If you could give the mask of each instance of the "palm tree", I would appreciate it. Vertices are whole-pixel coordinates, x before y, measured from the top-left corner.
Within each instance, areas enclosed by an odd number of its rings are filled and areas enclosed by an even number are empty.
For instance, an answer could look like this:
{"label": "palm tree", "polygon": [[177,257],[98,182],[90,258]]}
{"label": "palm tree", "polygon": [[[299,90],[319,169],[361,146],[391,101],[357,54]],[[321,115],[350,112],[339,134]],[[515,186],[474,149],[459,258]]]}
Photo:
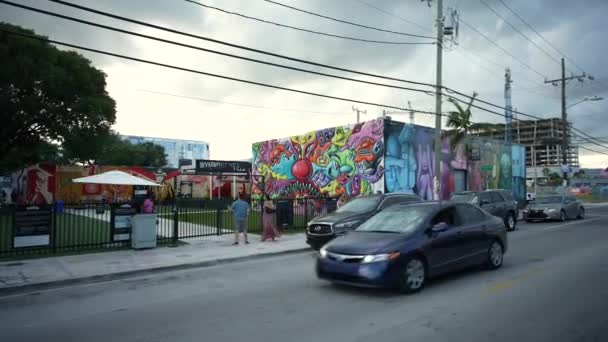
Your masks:
{"label": "palm tree", "polygon": [[475,99],[478,95],[478,93],[474,92],[469,103],[467,105],[464,109],[458,100],[451,98],[449,100],[457,109],[448,113],[448,117],[446,125],[449,129],[443,135],[449,138],[453,149],[462,142],[468,134],[492,130],[495,126],[494,124],[486,123],[476,123],[471,120],[472,116],[471,107]]}

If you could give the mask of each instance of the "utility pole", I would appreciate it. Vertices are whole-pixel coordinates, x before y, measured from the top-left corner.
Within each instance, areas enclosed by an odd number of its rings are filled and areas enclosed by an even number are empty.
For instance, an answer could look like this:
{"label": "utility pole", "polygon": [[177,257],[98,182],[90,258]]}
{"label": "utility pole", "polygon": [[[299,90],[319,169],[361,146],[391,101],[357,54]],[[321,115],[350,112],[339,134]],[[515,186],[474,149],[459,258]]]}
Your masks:
{"label": "utility pole", "polygon": [[511,95],[511,85],[512,81],[511,76],[511,72],[509,68],[506,68],[505,73],[505,88],[504,92],[505,100],[505,118],[506,122],[505,137],[505,141],[508,145],[512,140],[512,123],[513,117]]}
{"label": "utility pole", "polygon": [[435,142],[434,146],[435,158],[434,178],[435,186],[435,192],[438,197],[438,199],[441,203],[441,187],[440,166],[442,126],[442,71],[443,37],[443,28],[444,24],[443,9],[443,0],[437,0],[437,14],[436,23],[437,31],[436,54],[436,98],[435,109],[436,113],[435,128]]}
{"label": "utility pole", "polygon": [[415,114],[414,110],[413,110],[411,105],[411,101],[408,101],[408,106],[410,114],[410,116],[409,114],[410,124],[414,125],[414,120]]}
{"label": "utility pole", "polygon": [[357,124],[360,123],[360,115],[361,113],[366,114],[367,112],[367,110],[361,110],[357,107],[353,106],[352,109],[354,111],[357,113]]}
{"label": "utility pole", "polygon": [[[566,105],[566,87],[567,81],[574,79],[578,79],[581,83],[587,75],[584,73],[581,75],[573,75],[569,77],[566,77],[565,72],[565,61],[563,57],[561,60],[561,78],[553,80],[546,80],[544,84],[550,83],[555,86],[559,83],[561,83],[561,100],[562,122],[562,140],[561,144],[562,160],[562,167],[568,167],[568,153],[569,149],[568,140],[568,127]],[[564,169],[563,172],[563,179],[566,185],[568,185],[568,170]]]}

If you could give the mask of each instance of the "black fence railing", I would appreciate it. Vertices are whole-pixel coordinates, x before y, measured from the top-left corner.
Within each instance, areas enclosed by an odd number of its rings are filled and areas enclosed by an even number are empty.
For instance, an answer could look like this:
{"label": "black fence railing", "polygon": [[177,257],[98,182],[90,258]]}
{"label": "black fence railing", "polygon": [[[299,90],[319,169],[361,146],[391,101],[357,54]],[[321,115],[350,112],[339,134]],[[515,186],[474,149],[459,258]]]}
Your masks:
{"label": "black fence railing", "polygon": [[[16,206],[8,206],[0,207],[0,258],[19,256],[111,250],[127,248],[131,245],[129,233],[119,233],[125,220],[120,217],[120,212],[125,210],[125,204],[82,203],[70,204],[60,202],[52,205],[34,207]],[[200,201],[191,198],[187,203],[181,202],[158,203],[155,208],[157,216],[157,245],[177,244],[182,239],[207,237],[233,233],[235,228],[233,213],[229,208],[232,201],[225,200],[213,202],[208,200]],[[283,233],[303,232],[308,222],[314,217],[332,212],[336,207],[336,201],[332,199],[288,199],[286,200],[273,200],[277,210],[272,216],[276,225]],[[248,232],[261,235],[263,228],[263,201],[251,200],[248,221]]]}

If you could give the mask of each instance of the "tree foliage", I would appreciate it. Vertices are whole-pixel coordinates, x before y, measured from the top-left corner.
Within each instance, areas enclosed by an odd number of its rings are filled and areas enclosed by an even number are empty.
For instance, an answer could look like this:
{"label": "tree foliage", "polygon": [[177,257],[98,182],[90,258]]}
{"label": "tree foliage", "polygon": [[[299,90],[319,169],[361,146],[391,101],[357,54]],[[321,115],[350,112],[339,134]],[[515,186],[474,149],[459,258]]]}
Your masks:
{"label": "tree foliage", "polygon": [[477,96],[477,93],[473,93],[470,101],[465,108],[456,100],[450,97],[449,101],[456,107],[456,110],[449,112],[446,126],[450,129],[445,132],[445,136],[449,137],[452,146],[456,146],[462,142],[468,134],[477,132],[488,131],[494,128],[495,124],[485,123],[476,123],[472,121],[472,116],[471,107]]}
{"label": "tree foliage", "polygon": [[[0,171],[9,171],[34,163],[57,158],[57,147],[63,144],[75,146],[79,144],[86,145],[88,156],[80,156],[77,148],[72,148],[73,158],[85,159],[94,154],[100,146],[91,144],[98,137],[107,136],[111,126],[115,121],[115,102],[106,91],[106,74],[92,66],[89,60],[75,52],[60,50],[48,43],[33,39],[0,32],[0,113],[1,117],[0,134]],[[0,23],[1,29],[32,35],[36,34],[32,31],[6,23]]]}
{"label": "tree foliage", "polygon": [[95,136],[92,140],[86,132],[81,135],[77,135],[63,144],[61,153],[62,155],[61,160],[66,163],[70,163],[127,166],[163,167],[167,165],[166,155],[163,147],[152,143],[134,144],[122,139],[117,133],[111,131],[107,134],[102,134]]}

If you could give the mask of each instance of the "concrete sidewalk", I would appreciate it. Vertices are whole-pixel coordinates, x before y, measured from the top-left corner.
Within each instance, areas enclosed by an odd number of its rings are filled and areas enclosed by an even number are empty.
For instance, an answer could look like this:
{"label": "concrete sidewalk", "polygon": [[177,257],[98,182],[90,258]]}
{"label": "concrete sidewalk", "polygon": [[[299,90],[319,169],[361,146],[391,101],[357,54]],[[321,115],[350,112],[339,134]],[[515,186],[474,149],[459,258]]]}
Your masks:
{"label": "concrete sidewalk", "polygon": [[309,246],[305,242],[305,234],[283,235],[278,241],[261,242],[259,235],[249,234],[250,245],[246,245],[241,241],[239,245],[233,246],[233,235],[213,236],[196,239],[181,240],[187,244],[176,247],[164,247],[142,250],[127,250],[53,257],[15,261],[0,262],[0,296],[21,291],[49,288],[79,283],[104,281],[141,275],[151,272],[209,266],[217,264],[280,254],[299,252],[309,250]]}

